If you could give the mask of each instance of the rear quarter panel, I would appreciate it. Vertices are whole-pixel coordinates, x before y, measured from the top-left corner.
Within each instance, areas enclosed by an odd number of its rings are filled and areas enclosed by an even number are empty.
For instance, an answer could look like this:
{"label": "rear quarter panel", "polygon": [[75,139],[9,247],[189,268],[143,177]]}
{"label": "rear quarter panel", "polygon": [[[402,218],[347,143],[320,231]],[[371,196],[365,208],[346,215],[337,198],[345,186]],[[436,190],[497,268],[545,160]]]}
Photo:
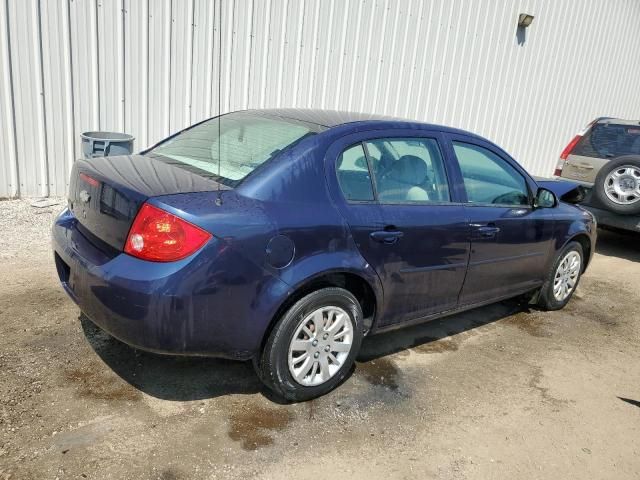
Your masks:
{"label": "rear quarter panel", "polygon": [[[318,277],[329,273],[344,272],[357,274],[370,284],[378,299],[382,299],[382,289],[377,275],[360,254],[351,237],[348,225],[330,201],[325,178],[323,160],[326,143],[320,134],[305,140],[275,159],[234,190],[218,192],[206,192],[158,197],[151,201],[205,229],[224,241],[228,247],[249,261],[274,280],[272,287],[262,279],[237,279],[252,286],[246,290],[247,302],[253,302],[266,293],[272,297],[267,302],[262,301],[255,328],[265,331],[282,304],[300,287]],[[291,245],[291,260],[278,263],[273,261],[272,240],[277,237],[286,245]],[[287,290],[281,290],[280,284],[287,285]]]}

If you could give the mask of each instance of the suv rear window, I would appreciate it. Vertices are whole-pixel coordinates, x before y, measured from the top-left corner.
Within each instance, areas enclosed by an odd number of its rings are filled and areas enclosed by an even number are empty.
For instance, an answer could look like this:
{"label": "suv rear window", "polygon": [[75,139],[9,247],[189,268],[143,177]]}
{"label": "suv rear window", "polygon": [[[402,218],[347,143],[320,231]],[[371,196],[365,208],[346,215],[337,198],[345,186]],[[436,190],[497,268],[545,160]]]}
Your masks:
{"label": "suv rear window", "polygon": [[268,161],[304,138],[322,131],[325,128],[318,125],[259,112],[236,112],[207,120],[176,134],[144,154],[217,181],[226,186],[234,187],[259,166]]}
{"label": "suv rear window", "polygon": [[635,154],[640,154],[640,125],[625,125],[609,123],[601,123],[593,126],[583,137],[570,154],[591,157],[610,158],[622,155]]}

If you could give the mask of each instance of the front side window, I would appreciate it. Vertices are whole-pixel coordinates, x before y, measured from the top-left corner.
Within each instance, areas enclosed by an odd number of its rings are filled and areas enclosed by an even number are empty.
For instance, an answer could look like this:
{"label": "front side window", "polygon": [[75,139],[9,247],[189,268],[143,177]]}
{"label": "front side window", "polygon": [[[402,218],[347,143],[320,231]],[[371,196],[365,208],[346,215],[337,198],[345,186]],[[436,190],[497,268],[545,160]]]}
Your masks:
{"label": "front side window", "polygon": [[520,206],[529,205],[529,199],[528,190],[525,178],[513,167],[497,155],[485,148],[472,144],[454,141],[453,147],[460,166],[469,203],[503,205],[511,206],[516,205]]}
{"label": "front side window", "polygon": [[336,168],[337,175],[340,186],[345,197],[349,201],[370,201],[374,200],[374,194],[370,175],[366,157],[362,144],[357,144],[345,150],[338,158]]}
{"label": "front side window", "polygon": [[305,137],[321,131],[323,127],[308,123],[255,112],[236,112],[205,121],[176,135],[146,153],[157,159],[215,180],[227,186],[234,187],[255,169]]}
{"label": "front side window", "polygon": [[450,197],[443,159],[437,141],[431,138],[395,138],[393,139],[378,139],[365,142],[371,161],[378,194],[378,200],[382,203],[433,203],[450,202]]}

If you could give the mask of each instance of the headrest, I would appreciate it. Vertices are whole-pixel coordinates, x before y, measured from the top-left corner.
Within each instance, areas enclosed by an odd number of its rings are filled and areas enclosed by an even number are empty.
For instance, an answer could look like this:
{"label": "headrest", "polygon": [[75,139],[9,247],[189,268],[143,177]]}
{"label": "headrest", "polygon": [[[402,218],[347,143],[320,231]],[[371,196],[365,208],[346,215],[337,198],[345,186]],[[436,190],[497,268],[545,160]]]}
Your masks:
{"label": "headrest", "polygon": [[427,178],[428,171],[427,166],[424,160],[414,155],[404,155],[394,162],[390,171],[387,177],[388,179],[411,185],[420,185],[424,183]]}

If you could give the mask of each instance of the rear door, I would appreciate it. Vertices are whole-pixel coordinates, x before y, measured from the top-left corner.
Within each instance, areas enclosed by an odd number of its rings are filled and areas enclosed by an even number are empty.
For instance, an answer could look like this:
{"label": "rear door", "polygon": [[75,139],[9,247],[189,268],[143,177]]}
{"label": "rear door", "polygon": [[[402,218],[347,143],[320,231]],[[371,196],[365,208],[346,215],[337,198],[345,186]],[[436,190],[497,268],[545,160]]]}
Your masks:
{"label": "rear door", "polygon": [[437,133],[418,135],[413,131],[393,131],[383,135],[370,132],[353,138],[357,142],[345,147],[335,161],[335,175],[339,186],[337,203],[346,218],[359,251],[373,267],[382,281],[384,292],[384,311],[380,313],[378,325],[385,326],[455,308],[464,279],[469,252],[469,228],[463,205],[455,202],[448,181],[446,159],[441,146],[442,137]]}
{"label": "rear door", "polygon": [[380,207],[375,199],[375,194],[364,147],[360,141],[355,143],[340,145],[336,156],[329,154],[329,179],[337,205],[347,223],[356,247],[378,274],[379,259],[384,255],[385,247],[381,243],[373,241],[372,234],[384,228],[384,223]]}
{"label": "rear door", "polygon": [[372,168],[376,195],[382,211],[384,226],[383,232],[398,233],[396,242],[386,246],[380,259],[380,268],[383,273],[386,298],[386,312],[378,325],[383,326],[429,315],[456,308],[465,275],[469,251],[469,229],[464,207],[454,201],[452,192],[449,186],[445,156],[441,145],[441,136],[435,132],[427,136],[387,137],[373,139],[364,142]]}
{"label": "rear door", "polygon": [[536,186],[519,166],[493,145],[477,139],[460,135],[449,135],[451,142],[449,146],[457,161],[457,171],[466,196],[464,209],[469,220],[471,236],[471,249],[467,274],[460,296],[460,305],[468,305],[505,297],[533,288],[542,283],[546,270],[546,261],[549,257],[554,228],[553,209],[533,209],[533,190]]}

